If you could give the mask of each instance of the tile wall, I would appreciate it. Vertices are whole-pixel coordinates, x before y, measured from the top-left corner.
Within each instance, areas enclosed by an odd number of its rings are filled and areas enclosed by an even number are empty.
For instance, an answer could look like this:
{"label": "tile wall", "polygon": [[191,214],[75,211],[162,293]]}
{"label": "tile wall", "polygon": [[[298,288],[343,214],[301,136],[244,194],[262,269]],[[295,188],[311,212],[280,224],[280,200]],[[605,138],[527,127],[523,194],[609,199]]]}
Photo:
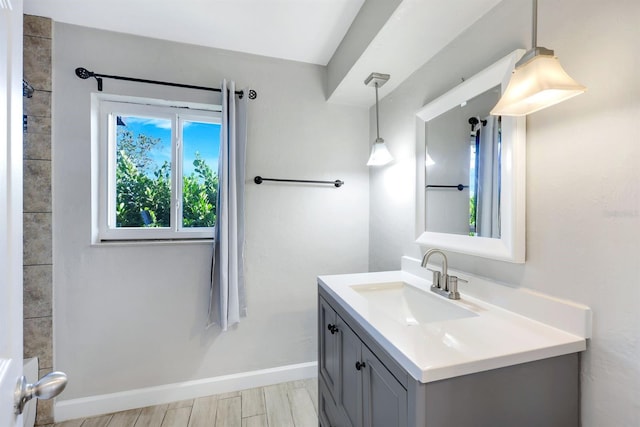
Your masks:
{"label": "tile wall", "polygon": [[[39,378],[53,370],[52,349],[52,229],[51,178],[51,100],[52,90],[51,75],[52,21],[48,18],[24,15],[24,78],[35,90],[31,98],[24,98],[24,113],[27,117],[27,129],[24,135],[24,189],[23,193],[24,265],[24,358],[39,357]],[[37,402],[36,426],[52,423],[52,400]]]}

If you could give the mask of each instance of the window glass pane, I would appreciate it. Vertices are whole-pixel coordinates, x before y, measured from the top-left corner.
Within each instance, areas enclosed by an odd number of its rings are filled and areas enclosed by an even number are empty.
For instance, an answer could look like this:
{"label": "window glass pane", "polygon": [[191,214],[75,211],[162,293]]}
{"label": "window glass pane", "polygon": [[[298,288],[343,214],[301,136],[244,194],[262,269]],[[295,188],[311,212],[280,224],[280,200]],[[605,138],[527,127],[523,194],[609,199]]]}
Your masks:
{"label": "window glass pane", "polygon": [[165,119],[123,115],[116,118],[116,227],[170,227],[171,167],[171,119]]}
{"label": "window glass pane", "polygon": [[220,124],[192,121],[183,121],[183,163],[182,167],[183,173],[183,219],[182,224],[184,228],[203,227],[211,227],[215,226],[218,179],[218,161],[220,138]]}

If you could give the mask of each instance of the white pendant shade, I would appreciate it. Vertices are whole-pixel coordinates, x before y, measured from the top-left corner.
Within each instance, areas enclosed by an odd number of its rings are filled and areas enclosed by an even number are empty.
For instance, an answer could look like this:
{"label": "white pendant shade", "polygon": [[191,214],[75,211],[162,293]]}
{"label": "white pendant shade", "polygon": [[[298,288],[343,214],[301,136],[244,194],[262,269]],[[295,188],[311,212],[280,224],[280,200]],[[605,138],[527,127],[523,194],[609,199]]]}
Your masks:
{"label": "white pendant shade", "polygon": [[556,57],[549,55],[536,55],[524,64],[517,66],[506,89],[498,103],[491,111],[490,115],[521,116],[535,112],[585,92],[586,88],[570,77],[564,70]]}
{"label": "white pendant shade", "polygon": [[387,164],[393,160],[393,158],[388,149],[383,139],[377,138],[372,147],[371,153],[368,161],[366,166],[379,166]]}

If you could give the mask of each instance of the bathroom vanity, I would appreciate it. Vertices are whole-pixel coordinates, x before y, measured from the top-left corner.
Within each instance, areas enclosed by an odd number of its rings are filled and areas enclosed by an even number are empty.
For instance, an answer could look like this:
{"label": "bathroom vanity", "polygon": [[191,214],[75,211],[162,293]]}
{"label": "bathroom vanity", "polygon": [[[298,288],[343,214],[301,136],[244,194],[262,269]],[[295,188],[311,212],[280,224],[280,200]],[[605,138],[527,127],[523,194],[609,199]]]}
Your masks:
{"label": "bathroom vanity", "polygon": [[[500,285],[459,273],[469,283],[461,287],[461,300],[451,301],[428,291],[430,282],[413,259],[403,259],[403,271],[327,276],[318,277],[319,420],[322,427],[396,426],[445,427],[501,427],[525,426],[566,427],[579,425],[579,369],[578,352],[585,350],[590,328],[590,310],[584,306]],[[482,293],[483,299],[473,295]]]}

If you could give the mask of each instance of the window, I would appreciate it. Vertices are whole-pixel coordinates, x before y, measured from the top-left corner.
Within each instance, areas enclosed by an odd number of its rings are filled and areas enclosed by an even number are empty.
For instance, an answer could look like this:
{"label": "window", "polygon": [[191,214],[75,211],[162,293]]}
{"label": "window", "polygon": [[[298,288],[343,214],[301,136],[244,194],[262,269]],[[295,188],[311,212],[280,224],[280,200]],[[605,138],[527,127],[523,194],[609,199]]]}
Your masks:
{"label": "window", "polygon": [[216,215],[218,157],[220,140],[220,106],[187,105],[175,106],[162,105],[148,100],[138,103],[101,100],[99,104],[100,144],[98,159],[100,172],[99,186],[100,192],[98,223],[98,236],[100,240],[126,240],[212,238]]}

